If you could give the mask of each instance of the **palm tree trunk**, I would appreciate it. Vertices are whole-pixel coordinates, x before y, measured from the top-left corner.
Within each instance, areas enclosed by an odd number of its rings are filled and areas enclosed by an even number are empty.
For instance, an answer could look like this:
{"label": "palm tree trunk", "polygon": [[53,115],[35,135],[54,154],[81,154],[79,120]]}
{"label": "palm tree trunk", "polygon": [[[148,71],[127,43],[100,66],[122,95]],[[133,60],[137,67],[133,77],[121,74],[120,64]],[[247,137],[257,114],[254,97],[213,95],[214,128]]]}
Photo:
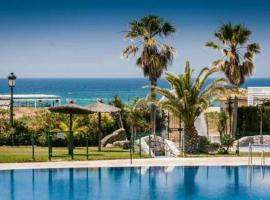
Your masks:
{"label": "palm tree trunk", "polygon": [[198,151],[199,140],[199,136],[197,131],[194,125],[194,124],[190,125],[185,125],[184,132],[184,143],[185,153],[197,153]]}
{"label": "palm tree trunk", "polygon": [[[154,135],[154,143],[153,152],[155,156],[156,140],[156,108],[155,104],[151,103],[151,114],[150,118],[151,128],[151,134]],[[155,95],[154,90],[152,87],[150,91],[151,99],[152,101],[156,100],[156,93]],[[157,86],[157,81],[152,79],[149,81],[151,82],[151,86]]]}
{"label": "palm tree trunk", "polygon": [[232,116],[230,112],[229,114],[229,132],[231,135],[232,131]]}
{"label": "palm tree trunk", "polygon": [[232,135],[235,139],[236,137],[237,121],[238,107],[238,100],[237,96],[235,96],[234,101],[233,117],[232,128]]}

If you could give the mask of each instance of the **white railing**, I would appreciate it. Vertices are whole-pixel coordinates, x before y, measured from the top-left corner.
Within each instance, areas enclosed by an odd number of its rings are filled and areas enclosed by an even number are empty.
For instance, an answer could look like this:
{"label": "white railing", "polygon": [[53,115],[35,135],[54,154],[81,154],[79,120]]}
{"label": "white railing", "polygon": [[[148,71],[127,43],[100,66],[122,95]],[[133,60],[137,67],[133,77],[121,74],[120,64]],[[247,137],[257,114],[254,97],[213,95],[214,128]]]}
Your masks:
{"label": "white railing", "polygon": [[265,166],[265,150],[270,150],[270,145],[268,144],[253,144],[249,143],[248,158],[248,165],[251,166],[253,165],[253,148],[256,148],[256,151],[257,153],[259,148],[261,151],[261,166]]}

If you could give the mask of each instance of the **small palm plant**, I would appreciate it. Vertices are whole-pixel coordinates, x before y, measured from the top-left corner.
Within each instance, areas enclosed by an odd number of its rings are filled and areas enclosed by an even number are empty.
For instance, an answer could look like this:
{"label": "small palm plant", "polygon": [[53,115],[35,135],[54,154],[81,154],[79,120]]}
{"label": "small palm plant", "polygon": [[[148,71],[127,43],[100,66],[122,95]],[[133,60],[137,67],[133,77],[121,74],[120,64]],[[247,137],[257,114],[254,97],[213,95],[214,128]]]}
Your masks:
{"label": "small palm plant", "polygon": [[155,93],[162,96],[162,100],[155,103],[163,109],[167,110],[183,121],[184,125],[184,141],[185,151],[188,153],[194,153],[198,152],[199,136],[194,124],[196,119],[210,104],[214,97],[224,90],[223,83],[227,81],[223,78],[217,79],[213,81],[208,85],[206,85],[206,81],[208,77],[217,71],[216,67],[211,69],[207,68],[203,68],[199,74],[195,79],[192,78],[193,72],[188,61],[186,64],[184,74],[178,75],[171,73],[166,73],[165,79],[167,80],[171,88],[170,89],[166,89],[158,87],[152,86]]}
{"label": "small palm plant", "polygon": [[127,121],[132,130],[134,128],[136,133],[136,129],[145,129],[146,125],[147,127],[147,122],[145,120],[144,113],[141,107],[141,104],[139,104],[143,101],[141,99],[137,99],[135,102],[128,107],[128,117]]}
{"label": "small palm plant", "polygon": [[[79,121],[77,118],[72,124],[72,131],[75,136],[82,133],[85,134],[86,134],[89,129],[87,126],[81,126],[79,125]],[[60,122],[58,126],[59,128],[54,130],[54,132],[61,132],[61,131],[65,133],[66,138],[69,142],[69,138],[67,134],[69,134],[69,123],[61,122]]]}

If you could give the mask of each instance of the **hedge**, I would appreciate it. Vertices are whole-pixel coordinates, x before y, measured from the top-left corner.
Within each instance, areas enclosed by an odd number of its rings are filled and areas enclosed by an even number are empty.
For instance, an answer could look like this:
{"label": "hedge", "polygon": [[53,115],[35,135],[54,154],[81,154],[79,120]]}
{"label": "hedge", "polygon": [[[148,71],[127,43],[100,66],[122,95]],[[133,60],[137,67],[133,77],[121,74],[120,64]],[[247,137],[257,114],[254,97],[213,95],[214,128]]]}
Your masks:
{"label": "hedge", "polygon": [[261,113],[263,113],[263,123],[262,127],[263,134],[268,135],[270,135],[270,106],[259,107],[257,106],[251,106],[247,107],[239,107],[238,110],[237,128],[238,128],[240,137],[247,136],[257,135],[260,134],[260,129]]}

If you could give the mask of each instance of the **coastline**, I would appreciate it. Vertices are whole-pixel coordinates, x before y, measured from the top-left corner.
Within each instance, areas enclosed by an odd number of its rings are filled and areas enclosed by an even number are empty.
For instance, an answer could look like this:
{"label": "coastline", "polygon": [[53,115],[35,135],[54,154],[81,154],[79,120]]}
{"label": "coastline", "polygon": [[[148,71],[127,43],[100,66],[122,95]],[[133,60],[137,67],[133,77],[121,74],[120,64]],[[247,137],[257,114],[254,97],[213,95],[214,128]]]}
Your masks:
{"label": "coastline", "polygon": [[[248,157],[207,157],[203,158],[158,158],[138,159],[134,159],[132,165],[129,159],[106,160],[90,161],[65,161],[43,162],[39,162],[17,163],[0,163],[0,171],[5,170],[16,170],[39,169],[49,169],[80,168],[97,168],[102,167],[100,168],[117,167],[157,167],[162,166],[166,167],[189,166],[248,166]],[[261,166],[261,157],[254,157],[252,166]],[[270,160],[266,158],[264,166],[270,166]]]}

